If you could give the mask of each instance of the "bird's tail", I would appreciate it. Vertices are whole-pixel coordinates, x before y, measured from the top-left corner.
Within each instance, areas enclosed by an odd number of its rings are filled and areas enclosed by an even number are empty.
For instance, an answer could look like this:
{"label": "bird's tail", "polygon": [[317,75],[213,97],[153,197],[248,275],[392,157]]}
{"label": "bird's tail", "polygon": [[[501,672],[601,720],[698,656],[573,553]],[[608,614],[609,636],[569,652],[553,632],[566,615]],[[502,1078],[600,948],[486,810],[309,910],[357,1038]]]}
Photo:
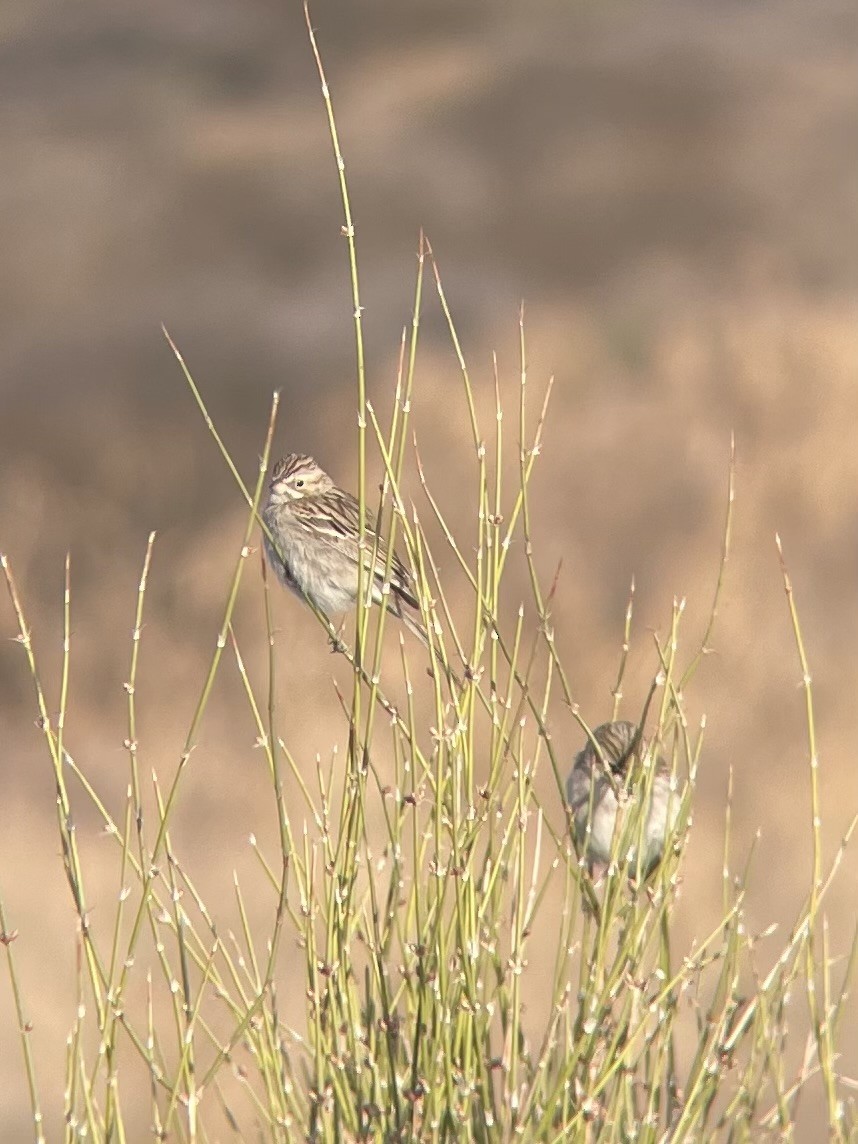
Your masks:
{"label": "bird's tail", "polygon": [[433,653],[449,681],[457,686],[461,691],[462,683],[446,662],[446,657],[439,645],[429,634],[420,620],[415,617],[412,610],[399,595],[393,594],[393,598],[388,603],[388,610],[400,620],[405,626],[423,645],[426,649]]}

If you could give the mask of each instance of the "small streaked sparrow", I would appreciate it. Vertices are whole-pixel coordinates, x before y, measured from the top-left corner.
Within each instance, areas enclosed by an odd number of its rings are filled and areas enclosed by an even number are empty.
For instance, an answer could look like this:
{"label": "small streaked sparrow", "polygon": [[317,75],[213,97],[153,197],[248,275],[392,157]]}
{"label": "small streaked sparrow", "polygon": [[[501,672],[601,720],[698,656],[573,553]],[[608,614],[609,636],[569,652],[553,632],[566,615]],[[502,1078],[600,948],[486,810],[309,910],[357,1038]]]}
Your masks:
{"label": "small streaked sparrow", "polygon": [[[670,771],[662,757],[653,753],[636,725],[627,721],[616,721],[598,726],[592,734],[601,751],[603,764],[590,740],[576,758],[566,784],[567,800],[572,812],[576,838],[590,865],[610,863],[613,849],[616,858],[623,863],[627,861],[633,873],[638,869],[637,846],[642,843],[642,856],[638,871],[641,877],[648,875],[662,857],[667,832],[675,824],[681,796],[671,788]],[[626,827],[635,802],[645,789],[649,794],[645,820]],[[626,812],[617,824],[618,804],[625,801]],[[626,854],[617,853],[621,836],[626,840]],[[615,780],[613,785],[605,770],[606,766]],[[628,791],[628,800],[623,800],[622,791]],[[627,786],[632,769],[632,788]],[[648,773],[649,766],[656,768],[653,774]]]}
{"label": "small streaked sparrow", "polygon": [[[380,536],[376,544],[376,520],[370,509],[364,509],[364,548],[359,552],[359,504],[355,497],[339,488],[311,457],[292,453],[274,464],[262,517],[272,537],[264,536],[265,554],[281,583],[300,597],[309,601],[328,619],[355,608],[358,589],[358,558],[362,555],[366,572],[364,579],[368,595],[375,604],[383,603],[425,643],[427,638],[418,620],[408,610],[418,608],[410,573],[396,553],[392,557],[389,575],[389,593],[382,594],[388,552]],[[370,567],[375,546],[375,563]]]}

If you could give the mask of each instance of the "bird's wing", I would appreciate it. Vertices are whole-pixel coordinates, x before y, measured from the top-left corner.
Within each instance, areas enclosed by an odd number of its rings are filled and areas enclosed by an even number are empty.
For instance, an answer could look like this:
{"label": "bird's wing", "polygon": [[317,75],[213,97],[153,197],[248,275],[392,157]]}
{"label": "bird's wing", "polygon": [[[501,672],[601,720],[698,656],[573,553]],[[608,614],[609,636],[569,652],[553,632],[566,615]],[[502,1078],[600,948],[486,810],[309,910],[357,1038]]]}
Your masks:
{"label": "bird's wing", "polygon": [[[358,501],[350,494],[338,491],[313,498],[315,525],[329,542],[348,554],[357,564],[357,541],[360,515]],[[395,594],[416,609],[418,604],[411,587],[411,574],[395,550],[391,562],[391,586]],[[368,567],[373,539],[377,534],[377,524],[375,514],[367,507],[364,512],[366,544],[369,548],[365,558]],[[387,547],[382,537],[378,537],[374,575],[380,583],[384,580],[387,557]]]}

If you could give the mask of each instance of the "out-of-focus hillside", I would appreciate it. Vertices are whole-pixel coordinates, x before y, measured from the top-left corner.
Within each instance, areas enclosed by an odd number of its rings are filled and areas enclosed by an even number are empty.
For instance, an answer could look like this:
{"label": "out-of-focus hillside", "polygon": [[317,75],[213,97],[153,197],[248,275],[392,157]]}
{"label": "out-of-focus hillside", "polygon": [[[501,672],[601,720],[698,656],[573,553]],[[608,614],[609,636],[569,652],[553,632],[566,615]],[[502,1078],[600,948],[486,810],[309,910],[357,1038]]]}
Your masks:
{"label": "out-of-focus hillside", "polygon": [[[370,395],[387,409],[402,326],[410,320],[419,227],[430,235],[483,409],[491,407],[493,349],[509,404],[508,443],[514,447],[519,299],[524,299],[534,417],[548,375],[557,381],[533,502],[543,575],[564,560],[553,611],[559,645],[584,716],[595,724],[609,712],[629,582],[636,577],[636,622],[625,713],[633,716],[655,664],[649,628],[666,629],[674,596],[688,596],[687,639],[701,632],[717,574],[731,430],[738,457],[734,546],[712,655],[695,678],[690,713],[709,718],[681,929],[692,935],[719,901],[721,834],[728,763],[735,767],[735,839],[742,854],[762,827],[751,923],[789,922],[808,875],[809,787],[803,701],[773,534],[782,535],[813,669],[828,853],[857,809],[858,559],[856,145],[855,11],[843,0],[815,4],[494,2],[317,3],[312,12],[332,88],[357,223]],[[354,334],[340,203],[320,91],[299,4],[88,0],[62,7],[36,0],[6,4],[0,22],[0,544],[17,576],[56,704],[64,553],[72,552],[73,638],[69,749],[116,809],[127,787],[123,720],[134,598],[148,531],[157,529],[139,688],[141,760],[171,775],[212,647],[242,528],[244,510],[159,330],[170,328],[245,474],[253,476],[273,388],[283,391],[277,447],[311,452],[345,484],[354,484]],[[0,606],[0,887],[13,923],[47,1089],[60,1096],[63,1041],[73,1017],[73,915],[58,860],[53,789],[11,608]],[[225,671],[177,809],[188,860],[204,864],[203,888],[227,885],[231,870],[251,868],[246,836],[275,839],[269,789],[235,672]],[[466,526],[473,457],[457,365],[432,289],[426,291],[414,416],[429,481],[454,523]],[[288,744],[309,762],[344,742],[331,676],[346,678],[310,615],[284,596],[276,601]],[[0,1123],[23,1126],[27,1110],[7,988],[0,991]],[[252,671],[263,677],[264,627],[255,562],[243,586],[237,624]],[[93,867],[92,909],[117,892],[90,812],[78,826]],[[858,862],[850,858],[831,901],[841,949],[855,925]],[[555,737],[572,724],[558,707]],[[409,493],[423,505],[412,463]]]}

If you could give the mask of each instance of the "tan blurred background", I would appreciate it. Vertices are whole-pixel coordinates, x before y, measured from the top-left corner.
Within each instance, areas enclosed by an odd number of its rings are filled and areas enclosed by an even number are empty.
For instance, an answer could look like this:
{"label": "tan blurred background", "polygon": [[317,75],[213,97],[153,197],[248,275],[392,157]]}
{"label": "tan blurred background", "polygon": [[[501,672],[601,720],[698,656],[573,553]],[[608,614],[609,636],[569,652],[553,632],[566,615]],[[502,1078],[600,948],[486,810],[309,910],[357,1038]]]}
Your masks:
{"label": "tan blurred background", "polygon": [[[714,646],[689,695],[690,716],[709,721],[679,928],[686,946],[717,909],[726,769],[735,766],[737,860],[761,829],[748,917],[752,929],[793,919],[809,880],[809,781],[800,678],[773,539],[782,534],[814,675],[827,857],[858,807],[856,636],[858,632],[856,229],[858,94],[853,6],[848,3],[627,3],[318,1],[312,8],[338,114],[357,223],[370,394],[386,410],[402,327],[410,315],[419,227],[431,236],[477,390],[489,399],[495,349],[505,394],[516,400],[518,301],[525,299],[534,415],[547,376],[556,375],[553,410],[536,479],[539,565],[546,579],[564,558],[553,617],[576,697],[591,724],[608,715],[630,579],[638,584],[627,714],[634,715],[654,665],[650,629],[666,632],[673,596],[687,596],[686,656],[700,635],[717,573],[731,429],[738,445],[735,539]],[[341,211],[319,87],[299,5],[264,1],[9,2],[0,19],[0,252],[0,541],[23,591],[52,707],[57,703],[63,555],[73,554],[73,663],[67,745],[116,811],[127,785],[124,712],[134,597],[148,531],[157,529],[139,686],[141,761],[171,777],[214,640],[243,525],[243,508],[159,330],[163,320],[183,351],[230,449],[252,478],[273,388],[283,391],[277,447],[310,451],[345,484],[354,483],[354,335]],[[65,1038],[74,1016],[74,915],[61,871],[51,778],[12,612],[0,606],[0,886],[12,924],[49,1116],[58,1116]],[[272,847],[276,831],[267,776],[234,667],[227,661],[181,792],[176,820],[183,858],[229,925],[232,869],[259,887],[247,842],[251,831]],[[458,371],[432,290],[426,292],[414,418],[433,488],[455,523],[468,522],[460,490],[474,471]],[[287,741],[307,766],[345,741],[330,678],[348,681],[308,613],[281,596],[276,602]],[[20,1054],[4,967],[0,999],[0,1117],[4,1140],[29,1139]],[[113,917],[116,857],[81,798],[79,823],[94,916]],[[264,680],[263,616],[256,561],[243,585],[236,624],[255,682]],[[850,856],[829,899],[834,949],[845,949],[857,916],[858,862]],[[283,949],[284,981],[301,968],[292,946]],[[269,926],[271,903],[260,892],[254,916]],[[558,704],[553,727],[561,740],[572,724]],[[514,567],[511,592],[526,597],[526,578]],[[775,938],[760,950],[763,969],[779,947]],[[407,490],[424,511],[416,479]]]}

